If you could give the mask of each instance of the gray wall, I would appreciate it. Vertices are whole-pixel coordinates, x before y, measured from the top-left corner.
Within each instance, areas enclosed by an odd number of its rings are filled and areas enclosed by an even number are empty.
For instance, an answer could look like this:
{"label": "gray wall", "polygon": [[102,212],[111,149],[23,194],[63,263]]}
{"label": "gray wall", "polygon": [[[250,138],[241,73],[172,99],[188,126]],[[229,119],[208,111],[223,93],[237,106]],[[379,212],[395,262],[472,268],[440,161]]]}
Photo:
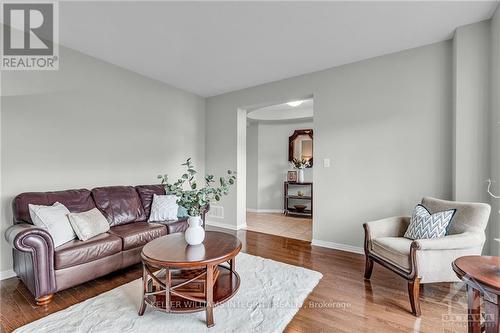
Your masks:
{"label": "gray wall", "polygon": [[[204,172],[205,104],[202,98],[68,49],[60,47],[60,71],[16,72],[2,72],[1,129],[1,178],[2,234],[12,220],[10,205],[12,199],[16,194],[26,191],[43,191],[123,184],[127,185],[155,183],[157,174],[166,172],[177,175],[181,170],[180,164],[191,155],[199,171]],[[1,272],[12,268],[11,249],[1,237]]]}
{"label": "gray wall", "polygon": [[[296,129],[306,129],[313,128],[313,121],[280,121],[264,122],[252,123],[251,127],[247,127],[247,208],[260,211],[279,210],[283,210],[283,182],[286,178],[288,170],[293,170],[288,161],[288,139]],[[304,172],[305,177],[305,181],[313,181],[313,168],[306,168]],[[255,143],[257,144],[256,158],[254,157]],[[249,201],[249,196],[257,198]]]}
{"label": "gray wall", "polygon": [[[393,215],[408,214],[423,195],[429,195],[441,198],[452,198],[452,46],[450,41],[435,44],[259,86],[209,98],[206,104],[207,113],[206,162],[207,172],[219,173],[228,168],[236,167],[237,148],[236,141],[237,108],[252,105],[279,102],[314,95],[315,146],[314,157],[317,166],[314,171],[315,195],[315,215],[313,225],[313,239],[362,247],[362,222]],[[225,224],[235,226],[237,197],[234,191],[221,203],[225,208]],[[331,158],[331,168],[322,168],[323,158]]]}
{"label": "gray wall", "polygon": [[259,126],[258,122],[249,122],[247,128],[247,134],[246,147],[247,159],[246,157],[247,166],[246,183],[247,185],[246,190],[246,207],[252,209],[257,209],[258,205],[258,148]]}
{"label": "gray wall", "polygon": [[[490,147],[491,155],[491,178],[496,181],[494,188],[496,196],[500,195],[500,6],[496,11],[491,23],[491,62],[492,66],[491,73],[491,119],[490,123],[491,129],[491,143]],[[492,208],[492,217],[490,221],[490,235],[489,239],[500,238],[500,199],[491,198]],[[490,246],[492,255],[500,255],[500,243],[492,240]]]}

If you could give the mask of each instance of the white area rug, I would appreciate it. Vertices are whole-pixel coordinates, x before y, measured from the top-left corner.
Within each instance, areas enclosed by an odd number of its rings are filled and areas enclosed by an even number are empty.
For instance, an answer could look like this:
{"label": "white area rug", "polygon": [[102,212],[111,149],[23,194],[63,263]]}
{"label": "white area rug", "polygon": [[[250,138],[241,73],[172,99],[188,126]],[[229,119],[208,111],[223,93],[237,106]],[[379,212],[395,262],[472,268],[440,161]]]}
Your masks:
{"label": "white area rug", "polygon": [[321,273],[300,267],[290,265],[240,252],[236,259],[236,267],[241,279],[240,289],[232,299],[214,309],[215,326],[210,329],[206,327],[204,311],[190,314],[171,314],[155,311],[149,306],[141,318],[137,314],[141,298],[141,279],[136,280],[19,328],[14,333],[30,332],[69,332],[73,333],[88,332],[179,332],[282,332],[298,310],[307,296],[317,284],[322,277]]}

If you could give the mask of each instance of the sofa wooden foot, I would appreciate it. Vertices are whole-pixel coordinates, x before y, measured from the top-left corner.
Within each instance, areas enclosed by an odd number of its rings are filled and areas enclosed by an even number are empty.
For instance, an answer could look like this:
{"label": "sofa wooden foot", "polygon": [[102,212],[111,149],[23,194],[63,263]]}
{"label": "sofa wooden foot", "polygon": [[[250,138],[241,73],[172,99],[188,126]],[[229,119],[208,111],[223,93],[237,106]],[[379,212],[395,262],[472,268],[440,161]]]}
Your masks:
{"label": "sofa wooden foot", "polygon": [[49,294],[49,295],[42,296],[37,298],[35,298],[36,302],[37,303],[35,304],[40,306],[49,304],[52,300],[53,298],[53,294]]}
{"label": "sofa wooden foot", "polygon": [[415,317],[420,317],[421,313],[419,297],[420,287],[420,278],[418,277],[413,280],[408,281],[408,290],[410,303],[413,315],[417,316]]}
{"label": "sofa wooden foot", "polygon": [[365,268],[364,279],[368,280],[371,278],[373,267],[373,260],[366,256]]}

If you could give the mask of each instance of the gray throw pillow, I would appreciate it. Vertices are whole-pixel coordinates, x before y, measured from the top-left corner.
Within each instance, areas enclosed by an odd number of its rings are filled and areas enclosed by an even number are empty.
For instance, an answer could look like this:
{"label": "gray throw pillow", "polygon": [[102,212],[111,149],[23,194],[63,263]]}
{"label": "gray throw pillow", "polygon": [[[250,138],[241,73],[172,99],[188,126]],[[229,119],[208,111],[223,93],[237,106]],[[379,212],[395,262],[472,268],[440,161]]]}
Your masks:
{"label": "gray throw pillow", "polygon": [[437,238],[445,236],[448,227],[457,209],[446,210],[432,214],[422,205],[420,204],[416,206],[412,215],[410,223],[405,233],[404,237],[411,239],[426,239]]}
{"label": "gray throw pillow", "polygon": [[110,227],[108,222],[101,212],[96,208],[85,212],[77,213],[72,213],[68,214],[69,220],[73,229],[80,240],[85,241],[100,234],[104,233],[110,230]]}

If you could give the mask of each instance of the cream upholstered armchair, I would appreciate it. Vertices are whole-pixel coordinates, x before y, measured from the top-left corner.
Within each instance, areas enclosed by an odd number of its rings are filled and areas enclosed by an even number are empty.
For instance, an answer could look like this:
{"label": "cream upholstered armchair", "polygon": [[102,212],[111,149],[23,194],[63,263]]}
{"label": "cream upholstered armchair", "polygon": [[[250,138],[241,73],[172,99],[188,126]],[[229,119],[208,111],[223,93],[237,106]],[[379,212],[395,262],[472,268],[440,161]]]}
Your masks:
{"label": "cream upholstered armchair", "polygon": [[365,274],[365,279],[370,280],[374,261],[408,280],[408,290],[412,313],[416,316],[420,316],[419,287],[421,283],[446,282],[454,282],[459,281],[457,277],[453,272],[451,264],[458,257],[468,255],[480,255],[485,241],[485,229],[489,220],[490,208],[489,204],[447,201],[428,197],[424,197],[421,203],[432,213],[452,209],[456,209],[455,213],[446,236],[439,238],[414,240],[403,237],[410,221],[410,217],[394,217],[366,223],[363,225],[365,230],[365,242],[364,247],[366,259]]}

